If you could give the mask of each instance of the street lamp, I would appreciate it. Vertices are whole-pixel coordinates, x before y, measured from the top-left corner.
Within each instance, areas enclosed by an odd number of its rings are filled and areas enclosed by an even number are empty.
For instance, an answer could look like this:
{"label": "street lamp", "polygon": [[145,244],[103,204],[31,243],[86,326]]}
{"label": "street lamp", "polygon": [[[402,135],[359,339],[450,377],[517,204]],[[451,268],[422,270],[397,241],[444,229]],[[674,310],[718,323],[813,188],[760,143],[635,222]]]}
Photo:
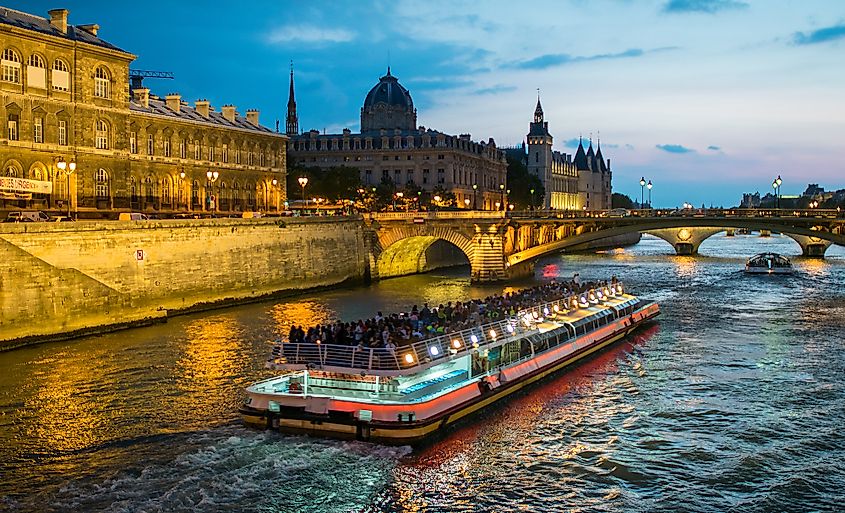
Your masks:
{"label": "street lamp", "polygon": [[76,165],[75,160],[71,160],[69,163],[65,161],[63,157],[59,156],[56,165],[58,169],[66,174],[67,192],[67,214],[69,219],[71,216],[71,204],[70,181],[70,175],[76,170]]}
{"label": "street lamp", "polygon": [[302,194],[303,208],[307,206],[307,201],[305,197],[305,188],[308,182],[308,178],[303,176],[298,178],[298,182],[301,187],[302,191]]}
{"label": "street lamp", "polygon": [[469,209],[470,201],[470,199],[469,198],[465,198],[464,201],[466,208]]}
{"label": "street lamp", "polygon": [[535,189],[532,188],[531,190],[530,188],[531,200],[530,210],[534,210],[535,209],[534,202],[534,197]]}
{"label": "street lamp", "polygon": [[779,174],[778,177],[774,180],[777,185],[777,204],[778,210],[780,207],[780,198],[781,194],[780,193],[782,181],[782,180]]}
{"label": "street lamp", "polygon": [[503,205],[504,203],[504,194],[505,186],[504,184],[500,184],[499,186],[501,193],[501,202],[497,202],[496,204],[497,206],[497,210],[499,209],[500,205]]}
{"label": "street lamp", "polygon": [[397,197],[400,201],[404,196],[404,193],[400,191],[395,193],[394,204],[393,203],[394,209],[395,212],[396,210],[396,199]]}
{"label": "street lamp", "polygon": [[649,209],[652,209],[651,192],[653,185],[650,179],[647,184],[647,187],[649,191],[649,201],[648,206],[649,204]]}
{"label": "street lamp", "polygon": [[438,195],[434,195],[432,199],[433,199],[435,208],[434,207],[435,212],[437,210],[436,208],[438,205],[441,199],[442,198]]}
{"label": "street lamp", "polygon": [[494,203],[497,211],[502,207],[502,203],[498,201]]}
{"label": "street lamp", "polygon": [[473,206],[473,210],[477,210],[476,195],[478,186],[477,184],[473,184],[472,186],[473,192],[473,202],[472,200]]}
{"label": "street lamp", "polygon": [[186,174],[182,168],[179,174],[179,184],[178,191],[179,189],[178,204],[178,208],[181,208],[183,202],[184,192],[184,181]]}
{"label": "street lamp", "polygon": [[644,177],[641,177],[641,179],[639,183],[641,186],[641,196],[640,209],[644,208],[643,207],[644,199],[644,188],[646,184]]}
{"label": "street lamp", "polygon": [[208,170],[206,174],[208,180],[211,184],[210,204],[212,211],[217,212],[217,204],[216,199],[214,195],[214,184],[219,177],[219,171],[212,171]]}

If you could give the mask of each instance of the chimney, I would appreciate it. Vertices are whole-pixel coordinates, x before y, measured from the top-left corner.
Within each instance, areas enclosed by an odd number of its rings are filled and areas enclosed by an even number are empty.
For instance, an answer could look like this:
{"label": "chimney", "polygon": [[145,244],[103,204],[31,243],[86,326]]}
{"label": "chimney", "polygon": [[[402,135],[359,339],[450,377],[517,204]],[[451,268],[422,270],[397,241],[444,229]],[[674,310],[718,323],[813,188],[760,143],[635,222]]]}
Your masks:
{"label": "chimney", "polygon": [[64,34],[67,34],[67,22],[69,11],[66,9],[54,9],[47,12],[50,16],[50,22],[51,26],[55,27]]}
{"label": "chimney", "polygon": [[205,118],[209,117],[210,108],[210,104],[207,100],[203,99],[204,100],[197,100],[195,103],[195,108],[198,113]]}
{"label": "chimney", "polygon": [[224,118],[230,122],[234,123],[236,116],[236,107],[232,105],[224,105],[221,110],[222,110],[222,114]]}
{"label": "chimney", "polygon": [[143,88],[132,89],[132,93],[135,100],[139,103],[145,108],[149,108],[149,102],[150,94],[149,96],[150,89],[141,87]]}
{"label": "chimney", "polygon": [[246,113],[246,114],[247,121],[256,126],[259,126],[259,111],[255,109],[249,109]]}
{"label": "chimney", "polygon": [[179,113],[181,104],[181,96],[177,93],[171,93],[166,95],[165,99],[167,107],[174,112]]}
{"label": "chimney", "polygon": [[79,28],[92,35],[96,37],[99,29],[99,25],[95,24],[86,24],[84,25],[78,25],[78,29]]}

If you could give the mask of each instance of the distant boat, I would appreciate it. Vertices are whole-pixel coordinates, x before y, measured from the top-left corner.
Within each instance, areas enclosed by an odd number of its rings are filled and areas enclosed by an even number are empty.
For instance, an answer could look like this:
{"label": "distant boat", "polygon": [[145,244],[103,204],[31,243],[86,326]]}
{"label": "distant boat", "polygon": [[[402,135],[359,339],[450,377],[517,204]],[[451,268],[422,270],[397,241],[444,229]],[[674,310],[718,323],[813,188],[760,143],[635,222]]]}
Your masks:
{"label": "distant boat", "polygon": [[746,264],[745,272],[752,274],[792,274],[792,269],[791,264],[788,258],[775,253],[762,253],[749,258]]}

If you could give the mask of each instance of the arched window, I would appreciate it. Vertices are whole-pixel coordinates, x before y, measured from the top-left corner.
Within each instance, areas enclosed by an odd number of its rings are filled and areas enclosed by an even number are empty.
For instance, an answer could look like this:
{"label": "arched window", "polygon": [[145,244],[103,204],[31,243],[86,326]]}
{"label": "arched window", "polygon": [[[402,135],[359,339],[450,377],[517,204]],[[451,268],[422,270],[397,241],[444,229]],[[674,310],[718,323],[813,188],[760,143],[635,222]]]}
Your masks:
{"label": "arched window", "polygon": [[21,79],[21,58],[17,52],[9,48],[8,48],[3,51],[1,65],[2,63],[2,80],[6,82],[16,83],[20,83]]}
{"label": "arched window", "polygon": [[110,72],[103,66],[96,67],[94,83],[95,81],[94,96],[102,98],[110,98]]}
{"label": "arched window", "polygon": [[199,183],[196,179],[192,184],[191,191],[191,195],[192,207],[196,208],[200,206],[199,197]]}
{"label": "arched window", "polygon": [[63,60],[58,59],[53,62],[52,71],[52,89],[60,91],[69,91],[70,77],[68,65]]}
{"label": "arched window", "polygon": [[162,203],[169,205],[171,202],[171,182],[169,177],[162,178]]}
{"label": "arched window", "polygon": [[102,120],[98,120],[96,124],[95,143],[95,147],[98,149],[109,149],[109,127],[106,121]]}
{"label": "arched window", "polygon": [[150,204],[154,203],[155,199],[155,192],[154,183],[152,177],[148,176],[145,180],[144,184],[145,194],[145,199],[146,203]]}
{"label": "arched window", "polygon": [[96,171],[95,176],[95,189],[96,195],[98,199],[105,199],[109,197],[109,176],[106,170],[101,168]]}
{"label": "arched window", "polygon": [[39,54],[33,54],[28,58],[27,65],[27,83],[28,87],[35,88],[46,89],[46,67],[44,59]]}

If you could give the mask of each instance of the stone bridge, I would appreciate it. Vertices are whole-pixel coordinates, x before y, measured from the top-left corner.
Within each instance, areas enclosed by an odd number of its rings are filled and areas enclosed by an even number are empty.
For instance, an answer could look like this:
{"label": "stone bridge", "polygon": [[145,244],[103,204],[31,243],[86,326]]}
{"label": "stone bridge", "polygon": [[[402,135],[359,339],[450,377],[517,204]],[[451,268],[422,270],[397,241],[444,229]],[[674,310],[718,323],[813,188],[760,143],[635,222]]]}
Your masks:
{"label": "stone bridge", "polygon": [[530,212],[514,213],[479,211],[391,213],[372,214],[364,218],[370,232],[370,272],[374,279],[422,272],[428,269],[428,255],[436,242],[445,241],[463,255],[471,267],[472,281],[499,281],[530,274],[537,259],[556,252],[632,233],[649,233],[668,241],[680,255],[696,254],[701,243],[712,235],[730,229],[765,230],[782,233],[794,239],[800,246],[804,256],[822,257],[831,244],[845,245],[845,218],[838,211],[818,211],[705,210],[686,213],[649,211],[643,210],[626,217],[606,217],[604,213],[584,212]]}

